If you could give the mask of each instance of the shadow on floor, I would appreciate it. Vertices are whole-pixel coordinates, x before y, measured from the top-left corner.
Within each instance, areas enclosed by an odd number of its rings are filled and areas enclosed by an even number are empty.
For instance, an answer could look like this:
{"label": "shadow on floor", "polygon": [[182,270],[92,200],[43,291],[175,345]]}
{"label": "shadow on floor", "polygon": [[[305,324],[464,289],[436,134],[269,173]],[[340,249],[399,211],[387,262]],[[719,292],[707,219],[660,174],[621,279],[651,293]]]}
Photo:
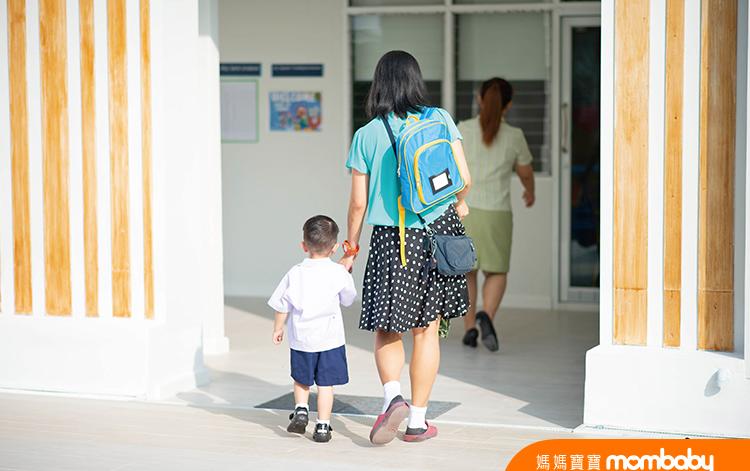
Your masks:
{"label": "shadow on floor", "polygon": [[[250,422],[264,427],[274,434],[282,438],[290,440],[299,440],[306,439],[312,441],[312,434],[315,416],[311,416],[311,422],[304,436],[287,432],[286,428],[289,422],[288,411],[294,408],[293,395],[285,395],[288,404],[279,401],[272,407],[266,407],[262,404],[255,407],[242,406],[232,394],[226,394],[222,397],[218,397],[216,393],[218,388],[212,388],[208,385],[192,391],[177,394],[176,398],[187,403],[189,407],[201,409],[210,413],[232,417],[238,420]],[[249,376],[230,372],[221,372],[209,369],[211,377],[220,377],[223,383],[236,385],[240,388],[244,386],[261,387],[267,389],[273,389],[277,386]],[[343,419],[334,415],[331,419],[331,424],[334,432],[348,438],[356,445],[362,447],[373,447],[368,438],[357,434],[349,429]],[[351,415],[346,419],[369,427],[373,422],[372,417]],[[315,403],[315,395],[311,393],[310,400],[311,408]],[[259,410],[265,414],[259,416]]]}

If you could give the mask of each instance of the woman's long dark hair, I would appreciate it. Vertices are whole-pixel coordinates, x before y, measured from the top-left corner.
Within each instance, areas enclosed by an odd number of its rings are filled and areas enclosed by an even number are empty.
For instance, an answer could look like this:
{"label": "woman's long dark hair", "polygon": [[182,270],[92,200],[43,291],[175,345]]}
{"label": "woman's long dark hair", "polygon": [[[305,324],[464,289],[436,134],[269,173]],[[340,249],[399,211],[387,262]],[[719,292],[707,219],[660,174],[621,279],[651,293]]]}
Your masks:
{"label": "woman's long dark hair", "polygon": [[387,115],[392,112],[404,119],[409,112],[419,112],[422,107],[427,106],[426,89],[418,62],[412,55],[404,51],[397,50],[388,52],[381,57],[376,66],[371,86],[366,100],[365,109],[369,118]]}
{"label": "woman's long dark hair", "polygon": [[502,78],[495,77],[484,81],[480,89],[480,109],[479,120],[482,131],[483,142],[488,146],[492,144],[497,137],[502,119],[503,113],[513,98],[513,89],[510,83]]}

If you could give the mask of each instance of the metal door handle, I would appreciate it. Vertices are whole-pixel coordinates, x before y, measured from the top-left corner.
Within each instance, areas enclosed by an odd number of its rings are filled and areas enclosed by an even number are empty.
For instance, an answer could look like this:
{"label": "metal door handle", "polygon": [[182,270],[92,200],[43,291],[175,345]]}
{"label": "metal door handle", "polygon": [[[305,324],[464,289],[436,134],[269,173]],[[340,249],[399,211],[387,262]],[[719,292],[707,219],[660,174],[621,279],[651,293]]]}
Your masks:
{"label": "metal door handle", "polygon": [[569,150],[568,141],[569,136],[568,123],[568,103],[563,103],[561,107],[561,112],[562,124],[561,129],[561,151],[567,154]]}

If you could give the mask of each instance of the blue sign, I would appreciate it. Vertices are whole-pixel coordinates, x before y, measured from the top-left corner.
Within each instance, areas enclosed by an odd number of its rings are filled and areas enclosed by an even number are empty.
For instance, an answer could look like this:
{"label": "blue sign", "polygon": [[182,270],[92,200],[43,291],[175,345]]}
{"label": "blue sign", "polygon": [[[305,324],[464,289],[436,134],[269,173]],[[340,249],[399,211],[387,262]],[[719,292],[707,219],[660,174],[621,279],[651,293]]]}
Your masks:
{"label": "blue sign", "polygon": [[220,76],[261,76],[261,63],[220,63]]}
{"label": "blue sign", "polygon": [[323,64],[272,64],[272,77],[323,77]]}

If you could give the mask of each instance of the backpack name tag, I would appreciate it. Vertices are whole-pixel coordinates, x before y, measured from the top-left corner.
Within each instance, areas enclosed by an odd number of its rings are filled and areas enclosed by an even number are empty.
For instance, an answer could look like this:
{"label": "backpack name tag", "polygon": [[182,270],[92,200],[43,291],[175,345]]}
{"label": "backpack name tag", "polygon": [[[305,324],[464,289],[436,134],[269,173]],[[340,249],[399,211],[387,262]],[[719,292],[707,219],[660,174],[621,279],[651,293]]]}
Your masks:
{"label": "backpack name tag", "polygon": [[442,172],[434,176],[430,177],[430,181],[432,189],[435,194],[448,187],[452,185],[448,169],[447,169]]}

